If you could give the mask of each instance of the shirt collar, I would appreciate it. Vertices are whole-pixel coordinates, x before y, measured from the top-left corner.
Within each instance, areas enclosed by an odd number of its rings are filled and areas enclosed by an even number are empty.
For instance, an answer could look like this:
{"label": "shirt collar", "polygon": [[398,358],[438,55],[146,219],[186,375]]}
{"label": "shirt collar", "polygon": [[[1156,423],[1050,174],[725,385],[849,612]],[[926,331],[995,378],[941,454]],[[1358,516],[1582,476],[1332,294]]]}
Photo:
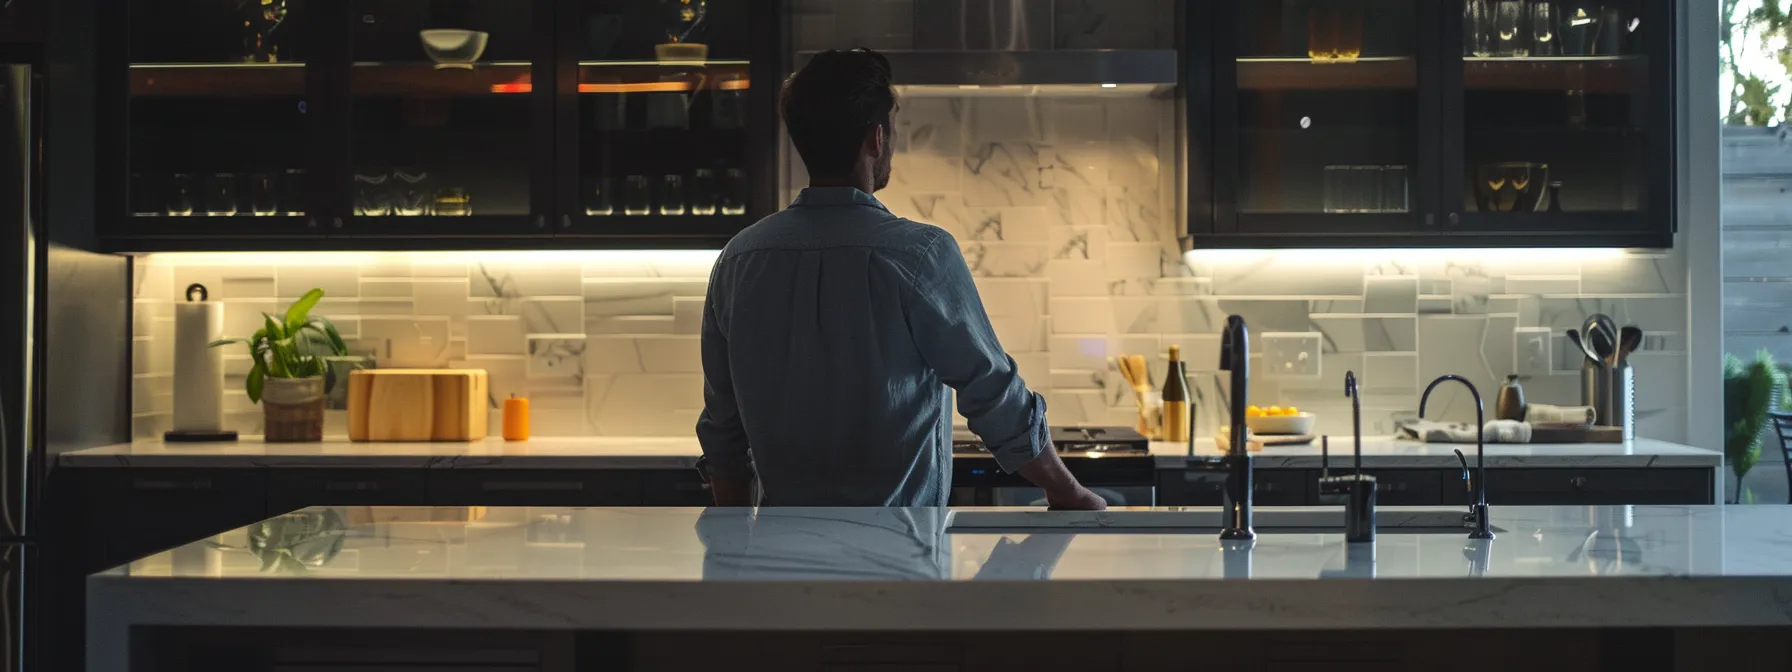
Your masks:
{"label": "shirt collar", "polygon": [[855,188],[856,187],[805,187],[791,203],[789,207],[860,205],[872,207],[888,212],[887,208],[873,196]]}

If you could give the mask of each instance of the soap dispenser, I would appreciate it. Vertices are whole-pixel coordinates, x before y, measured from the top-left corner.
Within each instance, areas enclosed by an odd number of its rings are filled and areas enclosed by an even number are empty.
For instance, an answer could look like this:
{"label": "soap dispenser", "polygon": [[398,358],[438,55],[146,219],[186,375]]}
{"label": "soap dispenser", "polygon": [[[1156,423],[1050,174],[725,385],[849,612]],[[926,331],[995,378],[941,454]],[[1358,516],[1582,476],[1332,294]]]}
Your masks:
{"label": "soap dispenser", "polygon": [[1496,399],[1496,419],[1505,420],[1522,421],[1526,414],[1526,404],[1522,388],[1516,375],[1507,375],[1505,382],[1500,386]]}

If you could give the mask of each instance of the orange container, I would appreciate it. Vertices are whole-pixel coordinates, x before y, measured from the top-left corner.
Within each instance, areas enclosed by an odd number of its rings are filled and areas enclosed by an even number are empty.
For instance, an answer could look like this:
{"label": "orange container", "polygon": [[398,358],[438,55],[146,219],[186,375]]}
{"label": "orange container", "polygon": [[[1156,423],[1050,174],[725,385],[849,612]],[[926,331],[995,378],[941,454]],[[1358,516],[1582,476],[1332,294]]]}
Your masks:
{"label": "orange container", "polygon": [[530,427],[529,404],[528,399],[512,396],[504,401],[502,416],[502,434],[504,439],[508,441],[522,441],[530,438]]}

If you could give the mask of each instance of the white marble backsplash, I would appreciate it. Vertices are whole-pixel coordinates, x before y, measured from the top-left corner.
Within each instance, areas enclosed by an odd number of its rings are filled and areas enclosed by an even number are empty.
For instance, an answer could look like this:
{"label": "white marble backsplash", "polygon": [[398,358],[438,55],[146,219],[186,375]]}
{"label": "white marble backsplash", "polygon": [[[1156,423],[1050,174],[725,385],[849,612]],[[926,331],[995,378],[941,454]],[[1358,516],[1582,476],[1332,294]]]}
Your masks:
{"label": "white marble backsplash", "polygon": [[[1198,432],[1209,437],[1226,399],[1226,374],[1217,370],[1220,330],[1227,315],[1243,315],[1252,329],[1253,404],[1297,406],[1320,415],[1320,432],[1348,433],[1350,408],[1340,380],[1350,370],[1361,380],[1364,432],[1391,435],[1395,418],[1414,416],[1426,381],[1450,372],[1474,381],[1490,414],[1497,386],[1507,374],[1521,373],[1530,402],[1578,404],[1578,363],[1562,334],[1596,311],[1646,330],[1645,347],[1635,357],[1641,435],[1671,441],[1683,440],[1686,379],[1686,274],[1682,254],[1544,250],[1200,252],[1184,256],[1177,241],[1175,104],[1146,98],[904,98],[899,115],[893,182],[877,196],[895,213],[948,229],[959,239],[997,334],[1030,385],[1047,396],[1052,423],[1134,424],[1133,393],[1111,365],[1117,354],[1146,354],[1154,381],[1162,381],[1167,345],[1180,345],[1190,366]],[[204,282],[225,305],[226,335],[244,335],[312,286],[327,289],[317,312],[335,320],[356,349],[388,363],[488,369],[494,398],[529,396],[538,436],[689,436],[702,401],[698,335],[711,253],[577,253],[152,254],[137,259],[134,410],[138,437],[160,436],[171,414],[171,300],[190,282]],[[1431,402],[1433,416],[1472,420],[1472,400],[1458,387],[1442,387]],[[260,412],[238,393],[226,400],[231,428],[258,434]],[[248,360],[232,351],[226,371],[241,380]],[[802,184],[801,165],[793,165],[791,183]]]}

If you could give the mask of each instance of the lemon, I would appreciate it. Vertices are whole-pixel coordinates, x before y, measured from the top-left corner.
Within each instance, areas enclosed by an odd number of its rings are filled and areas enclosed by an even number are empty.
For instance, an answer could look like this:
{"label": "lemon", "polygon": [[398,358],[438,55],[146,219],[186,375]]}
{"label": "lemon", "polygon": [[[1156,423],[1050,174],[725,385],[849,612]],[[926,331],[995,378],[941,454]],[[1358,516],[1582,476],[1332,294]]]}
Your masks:
{"label": "lemon", "polygon": [[1254,405],[1252,405],[1247,407],[1246,412],[1246,417],[1264,417],[1265,413],[1264,409]]}
{"label": "lemon", "polygon": [[1265,410],[1266,416],[1274,417],[1278,417],[1284,414],[1282,407],[1278,406],[1272,406]]}
{"label": "lemon", "polygon": [[1287,416],[1299,416],[1301,411],[1296,407],[1291,406],[1285,408],[1284,411]]}

